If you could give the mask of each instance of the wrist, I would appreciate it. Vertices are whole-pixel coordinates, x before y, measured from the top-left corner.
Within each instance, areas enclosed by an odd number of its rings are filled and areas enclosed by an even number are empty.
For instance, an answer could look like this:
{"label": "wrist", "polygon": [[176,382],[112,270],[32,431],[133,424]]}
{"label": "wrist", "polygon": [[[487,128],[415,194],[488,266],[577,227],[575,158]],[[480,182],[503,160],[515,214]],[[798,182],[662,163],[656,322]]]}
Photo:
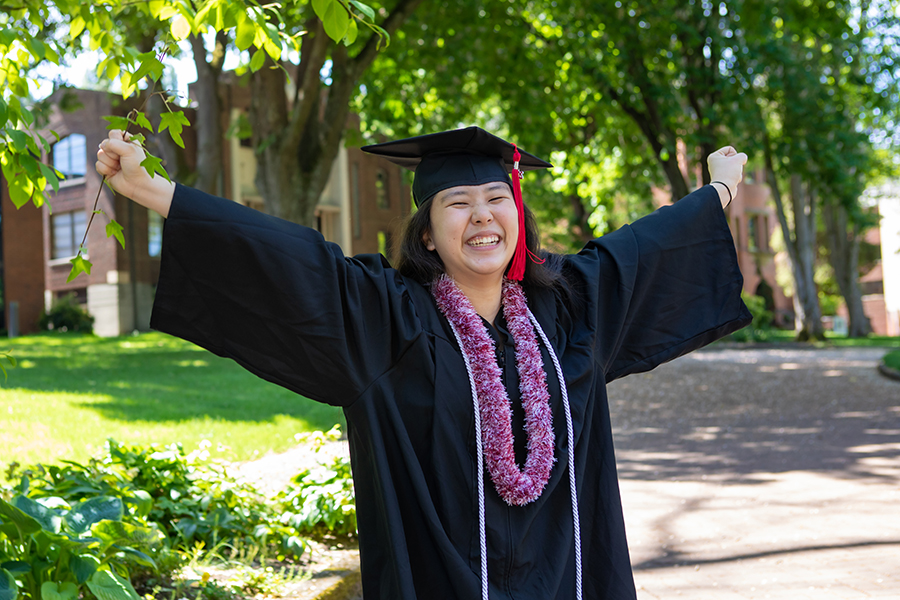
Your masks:
{"label": "wrist", "polygon": [[143,206],[158,213],[166,219],[174,196],[175,187],[175,183],[170,181],[159,175],[157,175],[149,180],[146,185],[136,189],[132,199]]}
{"label": "wrist", "polygon": [[727,207],[733,199],[734,193],[729,185],[723,182],[717,180],[710,182],[710,185],[717,190],[723,208]]}

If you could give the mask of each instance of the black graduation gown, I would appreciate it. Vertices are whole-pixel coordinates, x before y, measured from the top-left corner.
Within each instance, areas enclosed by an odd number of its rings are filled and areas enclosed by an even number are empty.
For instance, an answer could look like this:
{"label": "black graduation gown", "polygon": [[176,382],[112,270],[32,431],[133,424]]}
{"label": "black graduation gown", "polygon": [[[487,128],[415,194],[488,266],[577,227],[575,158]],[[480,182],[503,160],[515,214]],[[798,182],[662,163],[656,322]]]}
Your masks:
{"label": "black graduation gown", "polygon": [[[343,407],[346,416],[356,494],[364,595],[367,600],[472,600],[480,597],[480,569],[473,404],[464,363],[448,325],[425,287],[400,275],[379,255],[346,256],[317,232],[178,185],[164,232],[161,273],[150,325],[156,329],[187,339],[235,361],[259,376],[312,399]],[[605,384],[628,373],[645,371],[747,325],[751,318],[740,298],[742,283],[732,239],[716,190],[707,186],[676,203],[592,242],[577,254],[564,257],[567,277],[581,301],[570,309],[557,292],[526,290],[530,306],[560,357],[572,408],[583,555],[584,598],[612,600],[636,598],[624,531]],[[554,418],[557,461],[540,499],[524,507],[507,507],[485,473],[488,567],[491,599],[574,599],[574,551],[565,423],[555,371],[542,346]],[[514,361],[507,359],[504,367],[511,397],[518,398]]]}

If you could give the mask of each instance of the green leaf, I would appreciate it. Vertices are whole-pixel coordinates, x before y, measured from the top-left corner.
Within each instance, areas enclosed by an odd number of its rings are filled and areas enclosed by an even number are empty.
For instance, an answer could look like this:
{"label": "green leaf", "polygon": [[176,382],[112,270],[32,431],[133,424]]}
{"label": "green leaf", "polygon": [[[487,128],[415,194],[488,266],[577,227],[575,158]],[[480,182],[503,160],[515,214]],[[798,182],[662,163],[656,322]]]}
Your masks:
{"label": "green leaf", "polygon": [[162,75],[165,66],[159,60],[154,52],[149,52],[139,55],[140,63],[139,67],[132,77],[132,82],[136,83],[145,76],[149,76],[154,81],[158,81]]}
{"label": "green leaf", "polygon": [[266,53],[262,50],[258,49],[254,53],[251,59],[250,64],[250,68],[252,72],[257,72],[263,65],[266,57]]}
{"label": "green leaf", "polygon": [[41,530],[41,524],[35,519],[18,508],[0,499],[0,518],[7,522],[13,523],[22,535],[30,535],[36,533]]}
{"label": "green leaf", "polygon": [[238,13],[237,20],[236,35],[235,44],[238,49],[242,51],[247,50],[253,43],[256,33],[256,29],[253,21],[249,18],[243,9]]}
{"label": "green leaf", "polygon": [[0,564],[0,568],[5,569],[14,575],[19,575],[29,573],[32,568],[30,563],[23,561],[7,561]]}
{"label": "green leaf", "polygon": [[69,27],[70,31],[69,30],[70,39],[75,40],[84,30],[86,24],[84,20],[81,16],[77,16],[72,19]]}
{"label": "green leaf", "polygon": [[108,121],[110,123],[107,127],[108,130],[119,130],[123,131],[127,130],[129,125],[129,121],[126,117],[112,116],[102,116],[103,119]]}
{"label": "green leaf", "polygon": [[18,587],[15,579],[11,573],[4,569],[0,569],[0,600],[15,600],[18,596]]}
{"label": "green leaf", "polygon": [[156,174],[159,174],[169,181],[172,181],[162,164],[162,160],[152,155],[147,154],[145,159],[141,162],[141,166],[146,170],[151,177],[155,177]]}
{"label": "green leaf", "polygon": [[123,232],[123,227],[114,220],[111,220],[106,226],[106,233],[107,237],[114,237],[120,244],[123,249],[125,248],[125,244]]}
{"label": "green leaf", "polygon": [[26,152],[27,148],[28,135],[23,131],[15,129],[7,129],[7,133],[12,140],[15,148],[18,152],[22,153]]}
{"label": "green leaf", "polygon": [[185,148],[181,135],[184,125],[190,125],[189,121],[184,115],[182,111],[169,111],[161,114],[161,121],[159,129],[160,134],[164,130],[168,129],[172,138],[181,148]]}
{"label": "green leaf", "polygon": [[136,124],[152,132],[153,130],[153,126],[144,114],[144,113],[140,111],[136,111],[136,115],[135,120]]}
{"label": "green leaf", "polygon": [[130,498],[124,500],[129,504],[134,505],[136,517],[146,517],[152,509],[153,505],[153,498],[149,493],[143,490],[135,490]]}
{"label": "green leaf", "polygon": [[100,600],[141,600],[129,581],[110,571],[105,570],[98,571],[87,581],[87,585],[91,592]]}
{"label": "green leaf", "polygon": [[330,38],[336,42],[340,42],[344,37],[350,24],[350,17],[342,4],[337,0],[312,0],[314,11],[322,22],[326,33]]}
{"label": "green leaf", "polygon": [[146,554],[133,548],[115,546],[116,549],[131,557],[134,560],[140,564],[156,570],[157,566],[154,560]]}
{"label": "green leaf", "polygon": [[42,505],[30,498],[21,495],[16,497],[12,501],[13,505],[39,522],[42,528],[48,532],[59,533],[62,523],[62,518],[57,512]]}
{"label": "green leaf", "polygon": [[73,583],[69,582],[61,583],[50,581],[45,581],[41,587],[41,600],[74,600],[78,594],[78,587]]}
{"label": "green leaf", "polygon": [[374,9],[363,3],[356,0],[349,0],[351,5],[355,7],[372,21],[374,22],[375,18],[375,13]]}
{"label": "green leaf", "polygon": [[104,520],[121,520],[124,514],[124,507],[121,499],[109,496],[98,496],[81,503],[66,515],[66,522],[73,531],[79,534],[86,532],[91,526]]}
{"label": "green leaf", "polygon": [[8,106],[6,102],[0,97],[0,127],[2,127],[6,124],[8,117]]}
{"label": "green leaf", "polygon": [[130,546],[145,547],[155,544],[158,540],[158,532],[153,529],[141,527],[120,521],[105,520],[93,525],[91,531],[94,536],[101,540],[101,546],[107,548],[115,544],[126,544]]}
{"label": "green leaf", "polygon": [[348,46],[353,44],[356,40],[358,35],[358,28],[355,19],[351,19],[347,32],[344,38],[344,44]]}
{"label": "green leaf", "polygon": [[92,263],[84,258],[80,253],[69,261],[73,265],[66,282],[69,283],[75,279],[79,274],[83,272],[90,276]]}
{"label": "green leaf", "polygon": [[83,584],[96,572],[100,565],[100,561],[97,557],[90,555],[75,555],[69,559],[69,568],[75,576],[78,583]]}
{"label": "green leaf", "polygon": [[191,34],[191,25],[183,14],[177,14],[172,20],[170,30],[175,41],[180,41],[185,39]]}
{"label": "green leaf", "polygon": [[58,193],[59,189],[59,180],[54,169],[43,163],[39,163],[39,167],[42,174],[47,180],[55,193]]}

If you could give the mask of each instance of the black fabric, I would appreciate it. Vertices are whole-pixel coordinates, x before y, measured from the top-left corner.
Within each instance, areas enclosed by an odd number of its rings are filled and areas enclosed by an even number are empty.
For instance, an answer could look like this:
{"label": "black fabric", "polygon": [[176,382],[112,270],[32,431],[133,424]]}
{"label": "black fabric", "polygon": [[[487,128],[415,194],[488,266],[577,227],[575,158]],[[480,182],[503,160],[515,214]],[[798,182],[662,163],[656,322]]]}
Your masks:
{"label": "black fabric", "polygon": [[[424,287],[399,275],[379,256],[346,257],[316,232],[178,185],[164,234],[161,274],[151,325],[233,359],[260,376],[314,399],[343,407],[346,416],[356,492],[364,594],[367,600],[472,600],[481,596],[473,406],[465,366],[448,325]],[[561,359],[572,408],[584,567],[584,598],[607,600],[636,598],[624,531],[605,384],[608,380],[652,368],[749,324],[750,315],[740,299],[742,282],[731,237],[716,191],[706,186],[673,205],[588,244],[579,254],[564,257],[567,277],[580,300],[571,310],[554,291],[526,289],[529,304]],[[542,347],[551,394],[557,461],[541,498],[525,507],[509,507],[500,499],[486,475],[486,513],[490,597],[495,600],[574,599],[574,545],[568,481],[565,421],[553,365]],[[508,355],[504,372],[510,384],[516,377]],[[492,334],[502,341],[505,325],[501,318]]]}
{"label": "black fabric", "polygon": [[[376,144],[363,147],[363,151],[381,156],[396,164],[415,171],[413,186],[413,197],[417,206],[442,190],[461,185],[478,185],[495,181],[510,183],[509,174],[514,165],[514,145],[478,127],[469,127]],[[519,169],[523,171],[551,167],[552,165],[520,149]]]}

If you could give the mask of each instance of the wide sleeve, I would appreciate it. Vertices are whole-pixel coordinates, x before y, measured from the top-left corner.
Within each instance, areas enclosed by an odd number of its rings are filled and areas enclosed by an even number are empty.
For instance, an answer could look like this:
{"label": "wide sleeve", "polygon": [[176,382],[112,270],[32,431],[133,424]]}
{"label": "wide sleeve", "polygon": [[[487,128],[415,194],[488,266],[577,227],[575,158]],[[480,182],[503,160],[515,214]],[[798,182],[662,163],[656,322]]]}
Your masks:
{"label": "wide sleeve", "polygon": [[152,328],[189,340],[221,356],[231,358],[260,377],[318,401],[346,407],[392,365],[421,331],[403,279],[376,254],[347,259],[336,244],[326,242],[317,231],[275,218],[243,206],[179,185],[164,227],[160,275],[151,320]]}
{"label": "wide sleeve", "polygon": [[730,230],[716,190],[711,186],[705,186],[677,202],[587,244],[580,253],[569,258],[569,267],[577,278],[577,290],[583,301],[583,326],[594,335],[594,355],[606,374],[607,382],[631,373],[645,371],[712,342],[749,324],[751,316],[740,296],[743,283]]}

